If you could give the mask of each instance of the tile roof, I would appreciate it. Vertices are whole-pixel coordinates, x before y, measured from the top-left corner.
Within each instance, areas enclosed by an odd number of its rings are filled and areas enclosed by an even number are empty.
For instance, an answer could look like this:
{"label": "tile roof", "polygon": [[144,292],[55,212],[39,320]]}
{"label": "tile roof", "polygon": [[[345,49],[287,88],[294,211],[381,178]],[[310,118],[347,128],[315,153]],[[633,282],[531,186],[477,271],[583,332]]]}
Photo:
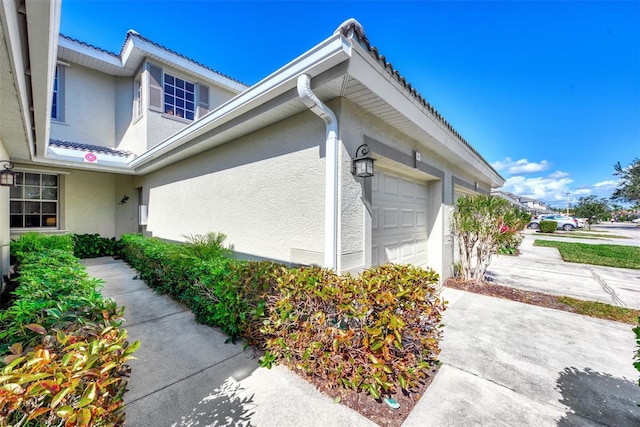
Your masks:
{"label": "tile roof", "polygon": [[377,47],[371,45],[367,37],[361,24],[354,19],[349,19],[342,24],[336,31],[341,33],[344,37],[349,38],[350,34],[355,35],[356,39],[365,46],[372,57],[394,78],[421,104],[442,124],[457,138],[462,142],[478,156],[495,172],[499,175],[495,170],[447,120],[405,79],[393,66],[391,62],[388,62],[385,56],[380,54]]}
{"label": "tile roof", "polygon": [[153,45],[167,52],[177,56],[184,60],[188,61],[198,66],[208,70],[219,75],[235,82],[243,85],[249,87],[246,83],[240,81],[230,76],[220,72],[197,61],[182,54],[157,43],[141,35],[134,30],[127,30],[127,37],[125,40],[121,49],[121,55],[127,41],[131,37],[136,37],[143,41]]}
{"label": "tile roof", "polygon": [[119,54],[107,50],[65,35],[61,33],[58,35],[62,38],[109,55],[122,60],[122,55],[126,44],[130,37],[134,37],[161,49],[182,59],[228,79],[248,87],[246,83],[240,81],[230,76],[220,72],[197,61],[157,43],[141,35],[134,30],[129,30],[122,46]]}
{"label": "tile roof", "polygon": [[75,43],[77,43],[89,48],[100,51],[101,52],[107,54],[116,58],[120,58],[120,56],[119,55],[115,53],[98,47],[90,44],[71,37],[65,35],[61,33],[60,32],[59,37]]}
{"label": "tile roof", "polygon": [[133,156],[133,153],[127,151],[114,149],[114,148],[82,143],[58,140],[56,139],[49,139],[49,145],[52,146],[80,151],[83,151],[108,155],[120,157],[128,157]]}

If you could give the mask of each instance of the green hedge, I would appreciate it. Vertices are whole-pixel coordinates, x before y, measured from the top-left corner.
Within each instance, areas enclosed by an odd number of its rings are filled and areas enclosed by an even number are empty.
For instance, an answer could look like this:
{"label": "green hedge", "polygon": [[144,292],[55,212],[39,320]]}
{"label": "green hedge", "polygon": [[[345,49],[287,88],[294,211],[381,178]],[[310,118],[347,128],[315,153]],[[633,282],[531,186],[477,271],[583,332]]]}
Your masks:
{"label": "green hedge", "polygon": [[390,265],[373,268],[357,276],[339,276],[328,270],[317,268],[290,269],[276,263],[232,260],[225,256],[220,239],[190,236],[191,243],[179,245],[137,235],[124,235],[122,239],[122,256],[150,286],[161,292],[166,292],[190,307],[200,322],[220,327],[232,342],[240,338],[266,352],[260,363],[268,367],[275,363],[285,364],[305,375],[321,377],[339,386],[364,390],[376,399],[398,387],[409,391],[422,379],[436,362],[439,351],[441,313],[446,309],[435,288],[439,277],[435,272],[414,267]]}
{"label": "green hedge", "polygon": [[72,236],[47,236],[28,233],[12,243],[12,252],[17,259],[18,285],[11,305],[0,314],[0,355],[4,355],[0,363],[0,425],[42,425],[120,425],[124,422],[123,397],[126,390],[127,362],[138,346],[138,342],[129,344],[125,330],[121,328],[123,309],[118,307],[114,301],[103,298],[98,291],[103,282],[89,276],[73,254]]}
{"label": "green hedge", "polygon": [[541,221],[540,224],[540,231],[544,233],[553,233],[556,231],[557,227],[557,222],[555,221]]}

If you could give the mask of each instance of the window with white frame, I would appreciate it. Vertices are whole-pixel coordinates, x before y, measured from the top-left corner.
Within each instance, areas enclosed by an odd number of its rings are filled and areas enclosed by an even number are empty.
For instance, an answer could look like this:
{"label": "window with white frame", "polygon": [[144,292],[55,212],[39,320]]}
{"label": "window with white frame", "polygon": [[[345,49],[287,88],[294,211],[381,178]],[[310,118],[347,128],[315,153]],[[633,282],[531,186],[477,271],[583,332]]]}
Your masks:
{"label": "window with white frame", "polygon": [[195,84],[177,77],[164,73],[164,113],[189,120],[195,119]]}
{"label": "window with white frame", "polygon": [[24,228],[58,228],[58,212],[59,176],[52,174],[24,172],[17,172],[17,186],[10,189],[10,227],[15,229]]}
{"label": "window with white frame", "polygon": [[142,94],[142,87],[140,77],[134,81],[134,118],[141,117],[143,113]]}
{"label": "window with white frame", "polygon": [[64,116],[65,102],[65,78],[66,66],[62,64],[58,64],[55,69],[55,72],[53,86],[52,102],[51,115],[51,119],[57,121],[64,122],[65,118]]}
{"label": "window with white frame", "polygon": [[59,91],[60,85],[60,66],[56,66],[54,79],[53,92],[52,107],[51,114],[51,118],[56,120],[60,120],[60,89]]}

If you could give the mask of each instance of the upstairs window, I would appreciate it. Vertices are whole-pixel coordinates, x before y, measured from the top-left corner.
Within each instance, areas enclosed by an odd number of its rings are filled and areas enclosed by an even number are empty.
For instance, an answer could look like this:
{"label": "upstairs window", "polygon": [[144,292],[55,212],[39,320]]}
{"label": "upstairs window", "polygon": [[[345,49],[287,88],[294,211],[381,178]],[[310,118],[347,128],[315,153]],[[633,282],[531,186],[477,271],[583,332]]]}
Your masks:
{"label": "upstairs window", "polygon": [[142,86],[139,78],[134,81],[134,118],[138,118],[142,116],[143,112],[142,93]]}
{"label": "upstairs window", "polygon": [[57,228],[58,224],[58,209],[59,175],[37,173],[17,172],[17,186],[10,189],[10,228]]}
{"label": "upstairs window", "polygon": [[64,83],[65,67],[61,65],[57,65],[55,71],[53,89],[52,104],[51,115],[51,119],[59,121],[64,121],[64,89]]}
{"label": "upstairs window", "polygon": [[193,120],[195,117],[195,84],[165,73],[164,78],[164,113],[178,117]]}

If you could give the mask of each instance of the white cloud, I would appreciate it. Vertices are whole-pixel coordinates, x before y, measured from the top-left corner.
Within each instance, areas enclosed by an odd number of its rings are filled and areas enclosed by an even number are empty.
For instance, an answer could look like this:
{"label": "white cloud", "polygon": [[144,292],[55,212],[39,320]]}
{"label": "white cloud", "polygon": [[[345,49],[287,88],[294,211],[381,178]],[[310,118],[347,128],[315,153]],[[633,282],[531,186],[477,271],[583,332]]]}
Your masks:
{"label": "white cloud", "polygon": [[615,180],[609,180],[601,182],[600,182],[593,185],[593,187],[597,188],[610,189],[616,188],[619,184],[619,181]]}
{"label": "white cloud", "polygon": [[559,179],[567,177],[571,176],[570,175],[569,173],[561,171],[556,171],[552,173],[547,177],[554,179]]}
{"label": "white cloud", "polygon": [[548,177],[536,177],[530,178],[522,176],[514,176],[507,179],[505,185],[501,188],[504,190],[520,196],[533,199],[544,202],[549,202],[562,200],[566,200],[566,193],[571,191],[570,184],[574,181],[567,176],[559,179]]}
{"label": "white cloud", "polygon": [[571,194],[576,196],[589,195],[592,193],[592,190],[588,188],[584,188],[582,189],[574,190]]}
{"label": "white cloud", "polygon": [[535,173],[547,170],[552,166],[550,162],[543,160],[538,163],[534,162],[530,162],[526,159],[521,159],[514,162],[510,157],[506,157],[503,161],[497,161],[491,164],[498,171],[503,171],[507,174],[511,175]]}

